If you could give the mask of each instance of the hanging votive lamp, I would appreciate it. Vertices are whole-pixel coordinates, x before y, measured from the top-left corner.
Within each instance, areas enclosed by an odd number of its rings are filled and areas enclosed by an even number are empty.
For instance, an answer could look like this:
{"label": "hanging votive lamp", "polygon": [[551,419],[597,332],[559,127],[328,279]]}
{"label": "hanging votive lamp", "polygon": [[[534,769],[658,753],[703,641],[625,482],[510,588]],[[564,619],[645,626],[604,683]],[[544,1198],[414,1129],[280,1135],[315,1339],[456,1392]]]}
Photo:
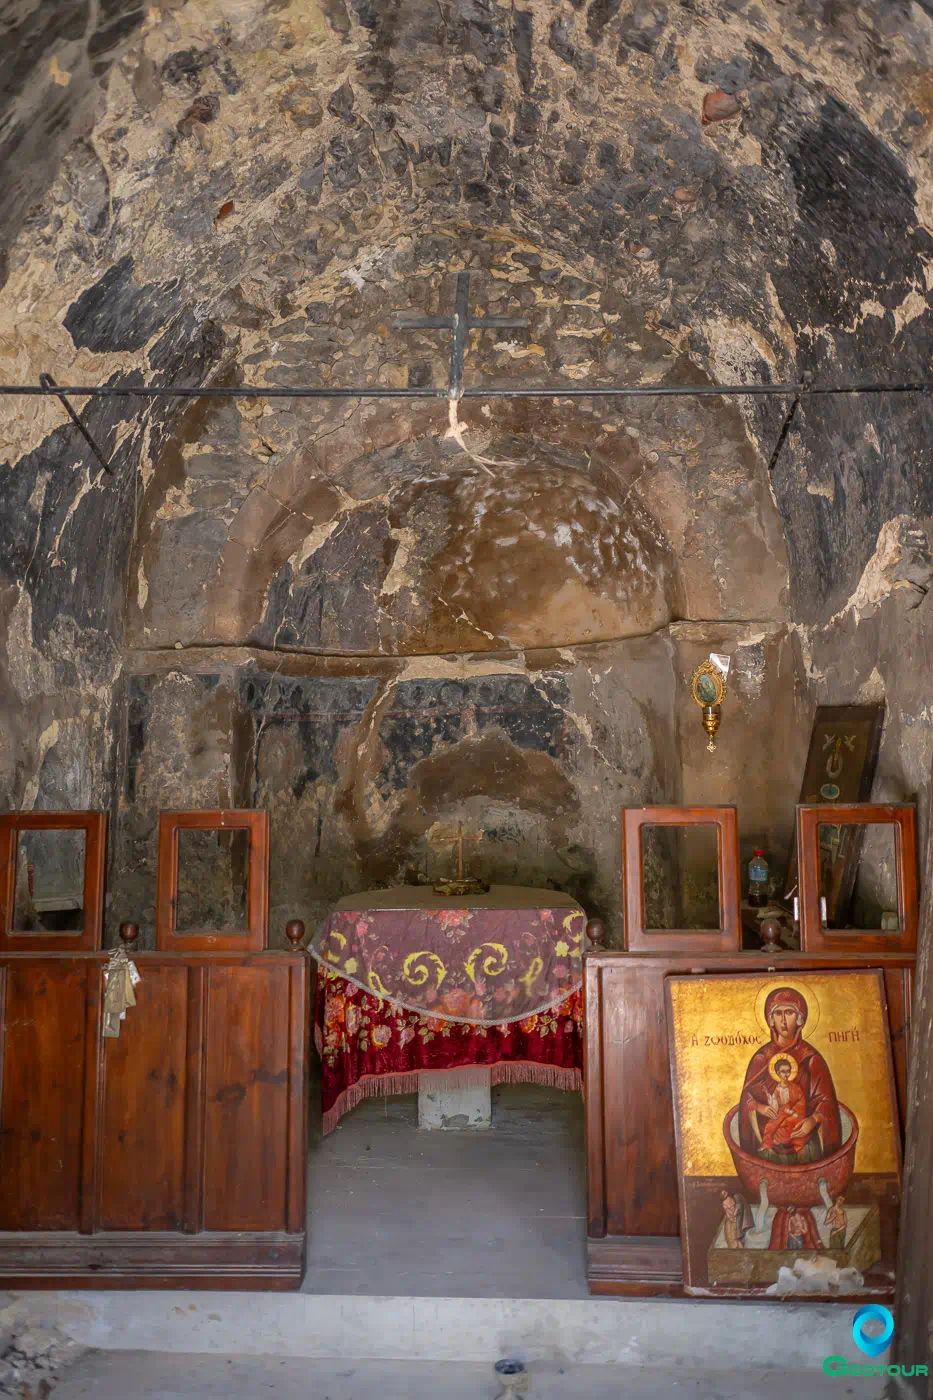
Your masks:
{"label": "hanging votive lamp", "polygon": [[719,728],[721,720],[721,705],[726,693],[729,668],[731,660],[729,656],[711,653],[709,657],[697,667],[692,677],[692,698],[702,711],[702,723],[709,740],[707,747],[711,753],[716,751],[715,735]]}

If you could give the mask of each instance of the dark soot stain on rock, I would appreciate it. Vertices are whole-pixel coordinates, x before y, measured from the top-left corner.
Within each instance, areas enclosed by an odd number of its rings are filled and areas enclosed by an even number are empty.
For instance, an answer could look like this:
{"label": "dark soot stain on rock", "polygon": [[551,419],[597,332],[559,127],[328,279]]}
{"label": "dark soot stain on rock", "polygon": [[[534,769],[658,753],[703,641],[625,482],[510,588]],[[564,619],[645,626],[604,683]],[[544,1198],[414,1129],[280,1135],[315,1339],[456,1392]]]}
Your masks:
{"label": "dark soot stain on rock", "polygon": [[163,327],[180,303],[180,280],[176,278],[164,283],[137,284],[133,277],[133,257],[125,255],[71,305],[64,319],[64,324],[77,348],[86,348],[98,353],[141,350],[153,335]]}

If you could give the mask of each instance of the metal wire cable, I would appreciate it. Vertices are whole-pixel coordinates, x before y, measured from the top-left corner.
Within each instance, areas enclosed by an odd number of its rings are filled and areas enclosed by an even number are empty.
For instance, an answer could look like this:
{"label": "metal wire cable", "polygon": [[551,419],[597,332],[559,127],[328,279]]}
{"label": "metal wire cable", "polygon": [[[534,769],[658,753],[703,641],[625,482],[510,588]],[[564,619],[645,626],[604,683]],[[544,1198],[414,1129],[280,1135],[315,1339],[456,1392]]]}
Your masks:
{"label": "metal wire cable", "polygon": [[[463,388],[461,398],[553,398],[797,396],[804,392],[810,396],[928,392],[933,389],[933,381],[918,380],[895,384],[876,381],[833,384],[796,383],[687,386],[656,385],[622,386],[540,386],[528,387],[480,386]],[[115,397],[152,399],[209,397],[287,399],[448,399],[449,391],[445,388],[387,388],[367,386],[334,387],[288,386],[190,386],[168,385],[134,386],[110,385],[0,385],[0,396],[60,397],[64,395],[97,398]]]}

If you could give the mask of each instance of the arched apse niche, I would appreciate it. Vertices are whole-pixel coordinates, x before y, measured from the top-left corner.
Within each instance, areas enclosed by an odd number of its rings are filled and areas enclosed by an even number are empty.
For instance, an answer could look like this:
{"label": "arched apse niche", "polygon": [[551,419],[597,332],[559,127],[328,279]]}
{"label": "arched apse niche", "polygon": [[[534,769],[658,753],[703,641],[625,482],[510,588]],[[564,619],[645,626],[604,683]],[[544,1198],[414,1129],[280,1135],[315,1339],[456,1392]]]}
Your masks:
{"label": "arched apse niche", "polygon": [[252,758],[255,799],[272,806],[315,847],[332,842],[331,868],[357,869],[368,882],[387,883],[450,870],[451,852],[437,841],[459,821],[484,839],[469,853],[473,868],[494,881],[569,887],[601,908],[610,892],[595,889],[597,872],[611,864],[598,824],[623,792],[665,782],[664,742],[674,744],[673,714],[663,701],[653,716],[646,705],[654,692],[669,690],[670,658],[665,630],[672,613],[673,565],[659,529],[639,503],[620,504],[618,482],[595,480],[584,457],[532,441],[500,440],[494,446],[511,464],[482,469],[455,445],[435,435],[349,464],[345,479],[359,505],[320,525],[268,579],[259,622],[248,639],[263,654],[284,647],[345,653],[343,666],[324,675],[283,678],[266,669],[246,682],[245,709],[254,716]]}
{"label": "arched apse niche", "polygon": [[[205,753],[241,800],[272,809],[274,829],[288,837],[273,843],[272,887],[287,908],[308,912],[352,888],[436,876],[451,869],[452,851],[440,838],[459,821],[483,838],[470,852],[472,868],[497,882],[570,888],[594,911],[614,907],[619,809],[626,803],[675,791],[677,742],[669,629],[680,587],[676,564],[660,526],[614,471],[582,450],[508,433],[493,434],[486,447],[494,466],[482,467],[441,431],[348,460],[328,478],[303,448],[268,478],[263,492],[276,504],[254,549],[226,552],[202,613],[208,635],[190,640],[173,666],[134,677],[130,739],[136,807],[154,801],[152,752],[180,732],[202,736],[194,754],[201,780]],[[161,569],[149,558],[149,619],[165,628],[165,646],[182,618],[170,619],[153,590]]]}
{"label": "arched apse niche", "polygon": [[[576,470],[613,500],[636,533],[646,511],[677,560],[676,579],[664,581],[674,615],[692,620],[785,618],[787,556],[768,477],[745,405],[711,400],[574,401],[553,399],[463,401],[459,407],[467,444],[476,454],[518,464],[485,472],[448,439],[445,403],[328,401],[202,402],[183,408],[142,467],[146,489],[128,575],[127,630],[131,644],[147,648],[254,642],[269,608],[268,590],[285,588],[284,567],[296,575],[310,559],[323,559],[368,519],[401,531],[402,490],[415,487],[420,452],[429,478],[442,474],[441,458],[469,489],[506,490],[524,472],[562,466],[562,491],[573,492],[567,473]],[[382,247],[364,277],[353,264],[302,278],[283,309],[268,282],[252,279],[207,306],[217,346],[211,381],[277,386],[366,384],[381,387],[446,384],[449,336],[436,332],[407,337],[391,328],[399,309],[430,314],[451,310],[456,265],[469,261],[474,313],[523,316],[528,328],[505,339],[494,333],[472,334],[466,373],[470,384],[509,386],[694,383],[784,373],[779,351],[734,320],[725,345],[716,340],[708,369],[663,326],[660,308],[646,307],[591,265],[578,267],[516,235],[464,227],[456,235],[425,230]],[[389,581],[401,595],[386,613],[397,619],[410,543],[404,535],[384,541],[385,554],[399,566]],[[382,643],[374,624],[365,645],[334,643],[335,651],[407,652],[396,620]],[[658,610],[636,625],[614,627],[601,597],[602,623],[592,636],[628,635],[663,624]],[[461,626],[451,651],[501,641],[495,616],[490,639]],[[571,590],[586,583],[564,558]],[[368,588],[384,581],[380,563],[372,562]],[[425,493],[439,510],[445,489]],[[450,505],[444,509],[445,529],[456,530]],[[389,525],[389,492],[399,523]],[[560,642],[584,640],[561,630]]]}
{"label": "arched apse niche", "polygon": [[264,582],[261,615],[244,640],[263,648],[401,656],[593,644],[653,632],[671,621],[674,569],[661,531],[636,498],[621,502],[618,481],[595,479],[585,456],[555,450],[534,439],[501,443],[490,467],[475,463],[456,442],[434,435],[351,463],[333,514],[317,521],[288,560],[277,568],[274,529],[264,558],[270,573],[254,560],[253,583]]}
{"label": "arched apse niche", "polygon": [[[681,637],[678,628],[752,618],[781,621],[787,566],[764,463],[737,405],[706,400],[617,403],[556,398],[461,402],[467,452],[449,435],[446,403],[214,402],[186,407],[151,459],[129,579],[125,833],[126,904],[136,904],[147,879],[144,833],[187,783],[202,805],[256,804],[272,812],[272,919],[313,918],[347,891],[447,872],[453,855],[439,838],[459,821],[483,839],[471,849],[472,867],[494,881],[570,889],[593,914],[616,912],[620,808],[683,797],[681,677],[708,635]],[[271,306],[257,309],[262,284],[249,285],[249,328],[240,300],[219,305],[224,348],[214,376],[226,383],[445,383],[447,341],[437,335],[401,339],[390,331],[393,312],[448,310],[453,289],[449,241],[425,234],[385,251],[381,279],[309,279],[297,296],[303,316]],[[463,234],[476,314],[522,314],[529,329],[508,342],[490,333],[470,341],[468,367],[471,383],[709,382],[709,376],[607,287],[526,242],[478,231]]]}

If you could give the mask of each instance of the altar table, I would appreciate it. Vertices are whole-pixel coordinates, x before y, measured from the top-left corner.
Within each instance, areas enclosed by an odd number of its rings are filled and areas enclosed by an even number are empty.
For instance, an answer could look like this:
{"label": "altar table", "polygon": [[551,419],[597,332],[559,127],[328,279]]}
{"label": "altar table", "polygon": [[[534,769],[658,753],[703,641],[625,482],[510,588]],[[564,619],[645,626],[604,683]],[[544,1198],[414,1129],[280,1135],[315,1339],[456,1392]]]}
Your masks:
{"label": "altar table", "polygon": [[493,885],[488,893],[452,899],[418,886],[368,892],[342,898],[317,933],[309,950],[319,964],[314,1037],[323,1065],[323,1132],[329,1134],[341,1116],[366,1096],[416,1093],[425,1081],[443,1089],[478,1083],[531,1082],[567,1090],[582,1090],[583,1047],[582,972],[586,916],[580,904],[562,892]]}

